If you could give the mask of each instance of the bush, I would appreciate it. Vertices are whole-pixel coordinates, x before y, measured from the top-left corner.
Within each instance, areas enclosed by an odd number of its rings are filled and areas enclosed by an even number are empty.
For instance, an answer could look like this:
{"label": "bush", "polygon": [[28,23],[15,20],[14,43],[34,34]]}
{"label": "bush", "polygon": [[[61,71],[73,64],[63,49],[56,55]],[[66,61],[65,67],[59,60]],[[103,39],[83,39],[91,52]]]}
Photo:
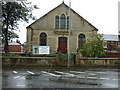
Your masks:
{"label": "bush", "polygon": [[4,56],[9,56],[20,57],[22,55],[18,54],[9,53],[5,53],[1,55]]}
{"label": "bush", "polygon": [[70,59],[73,60],[74,60],[75,53],[74,55],[74,53],[70,53]]}
{"label": "bush", "polygon": [[52,54],[47,55],[50,57],[56,57],[56,54],[54,53]]}
{"label": "bush", "polygon": [[[68,58],[68,54],[66,54],[60,53],[60,60],[67,60]],[[70,60],[74,60],[74,56],[75,54],[74,53],[70,53]]]}
{"label": "bush", "polygon": [[60,60],[66,60],[67,58],[67,54],[60,53]]}
{"label": "bush", "polygon": [[105,57],[106,55],[106,54],[105,50],[103,46],[107,44],[104,42],[103,43],[102,36],[103,35],[97,34],[92,36],[92,40],[90,41],[88,41],[85,43],[80,51],[80,53],[81,53],[83,57]]}
{"label": "bush", "polygon": [[50,54],[46,54],[38,55],[40,54],[36,55],[31,55],[27,54],[28,58],[29,56],[34,57],[56,57],[56,54],[54,53]]}

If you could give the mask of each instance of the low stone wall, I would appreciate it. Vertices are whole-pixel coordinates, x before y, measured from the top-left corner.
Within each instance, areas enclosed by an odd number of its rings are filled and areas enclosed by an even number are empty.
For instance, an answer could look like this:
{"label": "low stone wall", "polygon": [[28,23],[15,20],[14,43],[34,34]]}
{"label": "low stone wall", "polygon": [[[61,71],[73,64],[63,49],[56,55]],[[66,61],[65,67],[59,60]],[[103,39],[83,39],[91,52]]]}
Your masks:
{"label": "low stone wall", "polygon": [[[2,63],[3,67],[8,67],[6,66],[13,67],[20,67],[24,66],[27,67],[25,66],[29,67],[33,66],[34,67],[39,67],[43,66],[47,67],[46,66],[50,67],[57,66],[64,66],[66,67],[68,63],[68,60],[60,60],[59,56],[55,56],[57,57],[2,57]],[[75,59],[70,61],[70,66],[83,66],[81,65],[85,66],[89,66],[87,67],[92,66],[120,66],[120,58],[78,58],[76,57]]]}
{"label": "low stone wall", "polygon": [[15,67],[18,66],[50,66],[55,65],[55,59],[57,58],[53,57],[2,57],[2,64],[4,67],[7,66]]}
{"label": "low stone wall", "polygon": [[89,65],[87,66],[91,65],[102,66],[120,66],[120,58],[80,58],[78,59],[76,64],[79,65]]}

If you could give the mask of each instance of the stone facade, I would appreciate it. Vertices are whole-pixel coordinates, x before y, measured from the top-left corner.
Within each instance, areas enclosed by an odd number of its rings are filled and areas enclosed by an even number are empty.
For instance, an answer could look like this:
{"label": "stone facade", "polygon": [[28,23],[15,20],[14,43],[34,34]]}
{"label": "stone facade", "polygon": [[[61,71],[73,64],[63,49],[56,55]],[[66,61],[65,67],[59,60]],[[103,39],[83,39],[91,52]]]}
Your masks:
{"label": "stone facade", "polygon": [[[56,53],[58,49],[58,41],[59,43],[58,38],[60,37],[64,37],[68,38],[68,31],[65,27],[65,29],[55,29],[55,22],[56,24],[55,19],[56,15],[59,16],[61,16],[61,14],[64,14],[66,17],[69,16],[69,8],[64,2],[52,10],[36,21],[27,27],[27,52],[30,53],[32,52],[32,47],[35,46],[39,46],[40,44],[40,34],[44,32],[47,36],[47,41],[46,39],[47,46],[50,46],[50,53]],[[73,10],[71,8],[70,19],[70,52],[75,52],[73,53],[77,52],[78,46],[78,37],[80,34],[84,34],[85,36],[85,40],[88,41],[86,40],[91,40],[91,36],[93,33],[97,33],[98,30],[91,24],[77,13]]]}

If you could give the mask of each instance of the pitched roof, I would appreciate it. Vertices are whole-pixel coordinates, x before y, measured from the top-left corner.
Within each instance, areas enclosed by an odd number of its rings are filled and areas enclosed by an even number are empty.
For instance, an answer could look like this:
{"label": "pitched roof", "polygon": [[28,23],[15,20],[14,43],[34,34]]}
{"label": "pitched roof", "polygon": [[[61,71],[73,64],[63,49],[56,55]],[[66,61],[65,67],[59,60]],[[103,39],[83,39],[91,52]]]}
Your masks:
{"label": "pitched roof", "polygon": [[22,45],[20,43],[14,42],[9,42],[8,45]]}
{"label": "pitched roof", "polygon": [[64,3],[64,0],[62,3],[50,11],[40,18],[38,19],[34,22],[25,28],[28,28],[35,23],[42,18],[46,16],[57,8],[58,8],[63,5],[65,5],[65,7],[69,8],[81,18],[83,19],[88,23],[89,23],[89,25],[93,26],[98,32],[98,29],[89,22],[81,16],[75,11]]}
{"label": "pitched roof", "polygon": [[118,35],[115,35],[103,34],[103,37],[105,41],[119,41]]}

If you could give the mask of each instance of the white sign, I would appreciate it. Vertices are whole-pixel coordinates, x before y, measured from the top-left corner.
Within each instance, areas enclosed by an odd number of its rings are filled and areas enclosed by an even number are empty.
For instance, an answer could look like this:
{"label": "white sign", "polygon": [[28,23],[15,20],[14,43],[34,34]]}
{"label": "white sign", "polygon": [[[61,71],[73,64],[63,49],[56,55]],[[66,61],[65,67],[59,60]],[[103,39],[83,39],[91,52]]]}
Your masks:
{"label": "white sign", "polygon": [[33,46],[33,54],[39,54],[39,46]]}
{"label": "white sign", "polygon": [[49,52],[50,54],[49,49],[50,51],[49,46],[33,46],[33,54],[49,54]]}
{"label": "white sign", "polygon": [[49,46],[39,46],[39,54],[49,54]]}

